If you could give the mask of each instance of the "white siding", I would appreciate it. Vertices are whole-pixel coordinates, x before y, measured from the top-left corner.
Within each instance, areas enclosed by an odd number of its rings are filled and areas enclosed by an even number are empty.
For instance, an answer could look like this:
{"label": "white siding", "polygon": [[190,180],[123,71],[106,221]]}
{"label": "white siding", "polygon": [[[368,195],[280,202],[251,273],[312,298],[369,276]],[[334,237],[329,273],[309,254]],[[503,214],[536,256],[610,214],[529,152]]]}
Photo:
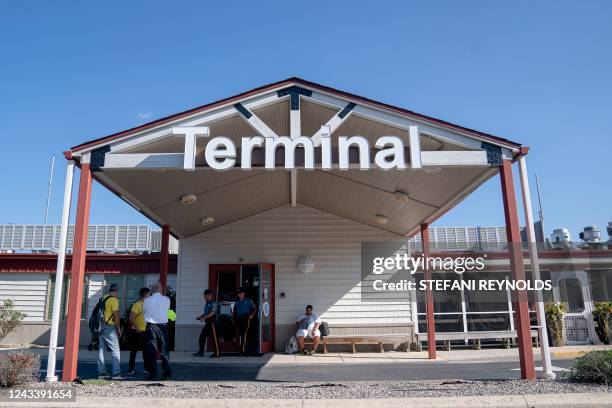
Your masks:
{"label": "white siding", "polygon": [[0,276],[0,301],[7,299],[12,299],[17,309],[27,315],[24,321],[43,321],[44,319],[46,298],[47,294],[48,274],[38,273],[2,273]]}
{"label": "white siding", "polygon": [[[291,207],[283,206],[180,241],[177,306],[178,324],[190,324],[201,309],[201,294],[208,284],[208,264],[213,263],[250,263],[269,262],[275,264],[276,276],[276,325],[292,324],[307,303],[313,304],[316,311],[331,324],[349,325],[370,324],[406,324],[412,322],[410,296],[404,292],[402,296],[390,296],[385,303],[367,303],[361,301],[359,284],[361,279],[361,242],[402,239],[396,235],[305,206]],[[315,262],[315,270],[307,275],[299,273],[297,263],[301,256],[310,256]],[[281,291],[287,295],[285,299],[280,298]]]}
{"label": "white siding", "polygon": [[101,297],[103,293],[104,278],[104,274],[88,274],[89,280],[89,286],[87,306],[87,319],[91,316],[96,305]]}

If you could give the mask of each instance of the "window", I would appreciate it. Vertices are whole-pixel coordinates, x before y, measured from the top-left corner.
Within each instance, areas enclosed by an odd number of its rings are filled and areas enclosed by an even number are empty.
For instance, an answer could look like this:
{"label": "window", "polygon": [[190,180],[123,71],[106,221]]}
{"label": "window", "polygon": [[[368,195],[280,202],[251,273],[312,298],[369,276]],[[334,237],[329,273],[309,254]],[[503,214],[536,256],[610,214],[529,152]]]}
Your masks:
{"label": "window", "polygon": [[580,313],[584,311],[584,300],[582,294],[582,288],[580,282],[575,278],[568,278],[559,280],[559,285],[561,301],[567,303],[567,313]]}
{"label": "window", "polygon": [[139,296],[139,290],[145,286],[145,275],[137,274],[121,275],[110,274],[105,276],[104,293],[106,295],[111,284],[117,284],[119,289],[118,297],[119,301],[121,315],[126,317],[129,309],[134,302],[138,300]]}
{"label": "window", "polygon": [[[70,286],[70,277],[64,275],[62,287],[60,311],[60,319],[65,321],[67,314]],[[52,320],[53,306],[55,291],[55,274],[49,277],[46,306],[46,320]],[[87,319],[87,306],[89,286],[89,278],[86,274],[84,281],[82,300],[81,319]]]}

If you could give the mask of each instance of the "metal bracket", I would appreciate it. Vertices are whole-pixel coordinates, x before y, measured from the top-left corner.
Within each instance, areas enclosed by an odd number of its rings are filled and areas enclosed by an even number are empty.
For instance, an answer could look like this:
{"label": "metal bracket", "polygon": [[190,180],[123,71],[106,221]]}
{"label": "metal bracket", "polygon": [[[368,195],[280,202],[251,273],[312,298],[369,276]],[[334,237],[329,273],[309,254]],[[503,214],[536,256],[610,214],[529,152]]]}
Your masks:
{"label": "metal bracket", "polygon": [[503,165],[503,159],[501,147],[496,146],[482,141],[481,148],[485,150],[487,154],[487,162],[491,165]]}
{"label": "metal bracket", "polygon": [[298,86],[293,86],[277,91],[278,97],[282,97],[290,95],[290,110],[299,110],[300,106],[299,104],[300,96],[301,95],[309,97],[312,95],[312,91]]}
{"label": "metal bracket", "polygon": [[107,145],[96,149],[91,152],[90,161],[90,169],[93,171],[99,171],[105,164],[105,154],[111,150],[110,146]]}
{"label": "metal bracket", "polygon": [[338,117],[342,119],[352,111],[356,106],[356,104],[352,102],[350,103],[349,103],[338,113]]}
{"label": "metal bracket", "polygon": [[247,119],[249,119],[252,115],[253,114],[240,103],[237,103],[233,105],[236,110],[240,113]]}

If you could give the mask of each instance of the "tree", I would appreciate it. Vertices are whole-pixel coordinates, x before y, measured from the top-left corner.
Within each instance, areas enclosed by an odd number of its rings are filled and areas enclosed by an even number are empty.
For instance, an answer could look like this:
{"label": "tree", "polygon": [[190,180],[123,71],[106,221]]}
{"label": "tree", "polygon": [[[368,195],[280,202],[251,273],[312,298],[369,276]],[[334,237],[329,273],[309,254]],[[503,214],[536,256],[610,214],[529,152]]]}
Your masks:
{"label": "tree", "polygon": [[0,341],[4,340],[5,337],[17,328],[22,325],[22,321],[27,315],[15,309],[13,301],[10,299],[6,299],[0,307]]}

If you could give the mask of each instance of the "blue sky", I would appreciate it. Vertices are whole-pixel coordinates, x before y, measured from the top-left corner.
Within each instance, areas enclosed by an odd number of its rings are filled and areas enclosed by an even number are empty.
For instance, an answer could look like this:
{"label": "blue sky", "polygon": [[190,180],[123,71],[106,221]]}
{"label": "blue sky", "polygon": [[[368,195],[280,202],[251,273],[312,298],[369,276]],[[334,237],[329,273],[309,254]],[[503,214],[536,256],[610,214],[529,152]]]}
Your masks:
{"label": "blue sky", "polygon": [[[603,228],[611,219],[610,159],[612,150],[612,2],[527,1],[335,2],[186,2],[133,1],[127,2],[35,2],[5,1],[0,3],[0,120],[2,131],[0,223],[42,223],[51,157],[55,153],[57,162],[49,222],[59,222],[65,167],[61,152],[70,146],[290,76],[304,78],[514,140],[532,148],[528,158],[529,170],[540,177],[547,233],[555,227],[570,227],[575,238],[583,225],[596,224]],[[494,178],[441,220],[436,225],[503,225],[499,178]],[[102,187],[94,187],[91,223],[146,223],[145,219]]]}

